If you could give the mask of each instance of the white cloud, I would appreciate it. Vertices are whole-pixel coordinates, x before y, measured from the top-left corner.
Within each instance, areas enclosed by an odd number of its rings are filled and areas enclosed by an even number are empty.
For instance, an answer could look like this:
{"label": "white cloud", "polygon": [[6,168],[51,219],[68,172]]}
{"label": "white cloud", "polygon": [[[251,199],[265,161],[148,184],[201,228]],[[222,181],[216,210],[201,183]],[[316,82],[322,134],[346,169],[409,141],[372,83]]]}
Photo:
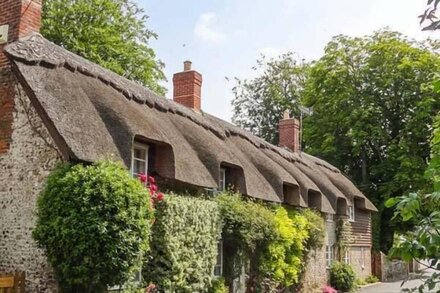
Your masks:
{"label": "white cloud", "polygon": [[221,43],[225,40],[226,36],[223,32],[217,30],[216,26],[217,22],[217,18],[216,13],[211,12],[201,14],[197,22],[194,30],[194,34],[199,38],[205,41],[216,43]]}

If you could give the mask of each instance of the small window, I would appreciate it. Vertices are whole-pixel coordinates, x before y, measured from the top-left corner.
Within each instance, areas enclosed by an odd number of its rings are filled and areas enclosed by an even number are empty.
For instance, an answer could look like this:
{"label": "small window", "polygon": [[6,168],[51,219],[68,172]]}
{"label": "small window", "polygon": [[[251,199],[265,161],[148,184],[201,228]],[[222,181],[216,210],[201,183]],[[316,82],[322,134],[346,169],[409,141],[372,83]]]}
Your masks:
{"label": "small window", "polygon": [[224,168],[220,168],[219,181],[219,191],[225,191],[226,187],[226,169]]}
{"label": "small window", "polygon": [[214,275],[215,277],[219,277],[222,276],[223,272],[223,241],[221,240],[219,240],[217,246],[217,259],[216,264],[214,268]]}
{"label": "small window", "polygon": [[354,222],[355,220],[355,210],[353,206],[349,206],[348,209],[348,219],[350,222]]}
{"label": "small window", "polygon": [[140,173],[147,174],[148,172],[148,145],[139,144],[135,144],[133,148],[132,155],[132,175],[135,177],[139,176]]}
{"label": "small window", "polygon": [[328,214],[330,213],[326,214],[326,221],[329,222],[333,222],[333,214]]}
{"label": "small window", "polygon": [[327,245],[326,248],[326,263],[328,269],[334,261],[334,249],[333,245]]}

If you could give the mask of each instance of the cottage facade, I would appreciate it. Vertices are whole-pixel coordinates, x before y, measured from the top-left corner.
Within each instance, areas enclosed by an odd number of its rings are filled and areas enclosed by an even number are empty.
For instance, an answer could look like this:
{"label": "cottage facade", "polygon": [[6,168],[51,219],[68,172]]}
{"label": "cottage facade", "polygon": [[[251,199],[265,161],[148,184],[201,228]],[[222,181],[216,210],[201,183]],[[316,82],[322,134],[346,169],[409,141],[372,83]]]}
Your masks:
{"label": "cottage facade", "polygon": [[371,213],[377,209],[338,169],[324,161],[299,151],[299,126],[297,120],[288,116],[280,122],[280,146],[275,146],[229,123],[202,111],[202,75],[191,68],[191,64],[186,62],[183,71],[174,75],[174,100],[166,99],[139,85],[67,51],[43,38],[39,33],[42,0],[3,0],[0,15],[0,29],[8,33],[0,47],[0,208],[0,272],[14,270],[25,271],[27,275],[27,288],[29,292],[55,292],[56,285],[44,255],[32,239],[31,233],[35,223],[35,210],[36,200],[50,171],[60,161],[89,162],[110,157],[121,162],[134,173],[147,172],[172,185],[211,190],[216,190],[232,186],[243,195],[272,202],[298,207],[310,207],[319,210],[326,219],[327,234],[324,249],[314,252],[307,271],[306,282],[309,287],[319,286],[326,282],[326,268],[335,257],[337,219],[342,217],[349,220],[352,237],[345,261],[351,263],[360,277],[371,275]]}

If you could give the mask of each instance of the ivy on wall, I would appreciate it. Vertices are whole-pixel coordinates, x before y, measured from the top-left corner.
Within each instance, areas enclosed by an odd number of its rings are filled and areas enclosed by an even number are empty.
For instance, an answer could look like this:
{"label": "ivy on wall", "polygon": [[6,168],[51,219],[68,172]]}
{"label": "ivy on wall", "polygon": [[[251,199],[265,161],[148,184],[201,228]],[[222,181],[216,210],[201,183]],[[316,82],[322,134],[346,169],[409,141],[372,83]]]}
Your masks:
{"label": "ivy on wall", "polygon": [[210,287],[217,254],[217,243],[220,237],[221,229],[221,221],[218,207],[215,202],[198,198],[169,195],[156,205],[155,222],[152,228],[151,251],[143,269],[143,275],[146,280],[155,284],[160,292],[203,292]]}
{"label": "ivy on wall", "polygon": [[346,252],[349,246],[353,239],[352,238],[351,227],[349,222],[346,218],[342,217],[340,217],[337,222],[336,233],[336,238],[337,254],[339,261],[343,261]]}

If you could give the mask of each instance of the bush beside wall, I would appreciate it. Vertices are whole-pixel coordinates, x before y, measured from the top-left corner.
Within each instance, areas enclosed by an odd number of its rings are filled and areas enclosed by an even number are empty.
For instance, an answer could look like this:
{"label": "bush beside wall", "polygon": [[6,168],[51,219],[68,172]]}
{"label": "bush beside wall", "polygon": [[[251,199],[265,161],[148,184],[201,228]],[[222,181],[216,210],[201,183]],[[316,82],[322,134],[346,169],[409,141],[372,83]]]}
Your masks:
{"label": "bush beside wall", "polygon": [[55,169],[48,178],[45,188],[38,199],[37,213],[38,215],[37,224],[33,232],[33,236],[37,242],[45,251],[49,261],[54,269],[62,291],[67,292],[105,292],[108,286],[123,284],[131,277],[134,271],[139,268],[142,257],[147,252],[152,212],[148,191],[119,164],[106,161],[102,161],[91,165],[62,165]]}
{"label": "bush beside wall", "polygon": [[218,207],[216,202],[190,197],[185,197],[169,195],[156,205],[156,219],[152,228],[151,251],[144,267],[143,275],[146,280],[155,284],[160,292],[204,292],[210,287],[217,254],[217,245],[221,232],[221,221]]}

